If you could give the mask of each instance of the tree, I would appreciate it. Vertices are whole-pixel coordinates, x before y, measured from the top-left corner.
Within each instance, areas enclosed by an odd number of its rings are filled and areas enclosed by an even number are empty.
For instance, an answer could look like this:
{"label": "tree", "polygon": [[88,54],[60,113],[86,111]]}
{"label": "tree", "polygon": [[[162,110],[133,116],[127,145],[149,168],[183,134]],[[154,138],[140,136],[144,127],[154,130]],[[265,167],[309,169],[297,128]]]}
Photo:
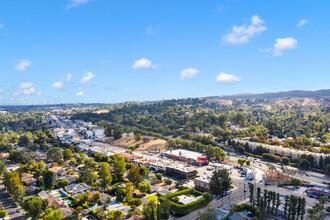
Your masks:
{"label": "tree", "polygon": [[4,180],[3,182],[9,192],[13,195],[15,200],[18,201],[22,201],[23,198],[25,193],[24,191],[24,187],[22,183],[21,178],[18,172],[14,171],[9,171],[11,172],[5,172],[4,176]]}
{"label": "tree", "polygon": [[63,152],[63,156],[65,160],[71,159],[71,158],[73,155],[72,150],[71,150],[68,148],[66,148]]}
{"label": "tree", "polygon": [[53,189],[55,185],[56,178],[54,172],[53,172],[49,170],[45,172],[44,175],[44,185],[46,189]]}
{"label": "tree", "polygon": [[142,134],[140,133],[136,133],[135,136],[135,141],[137,142],[141,140],[142,138]]}
{"label": "tree", "polygon": [[42,210],[43,206],[43,202],[41,198],[37,196],[32,196],[25,198],[23,201],[22,206],[27,212],[29,217],[32,217],[32,219],[35,219],[44,211]]}
{"label": "tree", "polygon": [[223,169],[219,169],[214,171],[210,181],[210,189],[214,195],[221,196],[223,196],[225,192],[229,190],[230,188],[231,183],[232,183],[229,172],[227,170]]}
{"label": "tree", "polygon": [[155,173],[155,177],[159,180],[162,181],[162,177],[163,177],[161,173],[157,173],[156,175]]}
{"label": "tree", "polygon": [[249,191],[250,195],[249,196],[249,200],[251,205],[254,205],[254,185],[253,184],[249,184]]}
{"label": "tree", "polygon": [[205,210],[206,211],[200,212],[198,213],[197,220],[217,220],[217,217],[214,211],[212,210],[214,209],[209,208]]}
{"label": "tree", "polygon": [[150,193],[151,191],[151,184],[145,181],[141,182],[139,185],[139,189],[142,193],[146,193],[146,192]]}
{"label": "tree", "polygon": [[304,217],[306,210],[306,199],[304,198],[302,198],[301,203],[301,212],[300,217],[301,215],[301,220],[305,219],[304,218]]}
{"label": "tree", "polygon": [[289,158],[285,156],[283,158],[282,156],[282,161],[283,165],[288,165],[290,162],[290,158]]}
{"label": "tree", "polygon": [[167,185],[171,185],[173,182],[171,179],[167,178],[164,180],[164,183]]}
{"label": "tree", "polygon": [[137,187],[142,180],[142,177],[139,171],[139,168],[136,166],[132,166],[132,167],[129,171],[127,175],[127,178]]}
{"label": "tree", "polygon": [[242,167],[246,161],[244,158],[239,158],[238,161],[239,165]]}
{"label": "tree", "polygon": [[0,160],[0,179],[6,170],[6,167],[3,161],[4,160]]}
{"label": "tree", "polygon": [[250,166],[251,161],[250,160],[246,160],[245,162],[247,166]]}
{"label": "tree", "polygon": [[112,220],[123,220],[124,218],[124,213],[122,211],[118,210],[111,210],[105,213],[105,219]]}
{"label": "tree", "polygon": [[261,188],[259,187],[257,187],[257,191],[256,202],[256,206],[259,207],[260,206],[261,196]]}
{"label": "tree", "polygon": [[96,191],[92,196],[91,201],[94,205],[95,204],[100,201],[100,200],[102,197],[102,193],[98,191]]}
{"label": "tree", "polygon": [[99,175],[101,179],[100,185],[105,189],[107,189],[109,185],[112,181],[112,177],[110,171],[110,165],[106,162],[102,162],[98,165],[100,165],[99,171]]}
{"label": "tree", "polygon": [[159,209],[159,213],[160,219],[158,220],[165,219],[169,219],[170,215],[170,211],[171,205],[170,201],[168,199],[164,199],[166,200],[160,201]]}
{"label": "tree", "polygon": [[63,179],[61,180],[59,180],[57,185],[58,185],[59,188],[63,188],[69,184],[69,182],[67,180]]}
{"label": "tree", "polygon": [[114,165],[115,174],[118,175],[122,176],[126,171],[126,163],[124,157],[123,157],[116,155],[115,154]]}
{"label": "tree", "polygon": [[63,156],[62,149],[58,147],[54,147],[50,149],[47,153],[47,159],[52,162],[58,162],[63,160]]}
{"label": "tree", "polygon": [[226,157],[226,153],[219,147],[215,147],[213,148],[214,156],[217,160],[223,161]]}
{"label": "tree", "polygon": [[290,184],[294,186],[301,186],[302,185],[302,181],[300,179],[296,178],[291,178]]}
{"label": "tree", "polygon": [[156,203],[152,201],[151,200],[148,204],[143,206],[143,212],[142,210],[145,219],[148,220],[157,220],[155,219],[159,220],[157,218],[156,207]]}
{"label": "tree", "polygon": [[42,218],[42,220],[62,220],[62,211],[60,210],[55,210],[52,208],[47,208]]}
{"label": "tree", "polygon": [[144,177],[147,177],[149,174],[149,169],[145,166],[141,166],[139,170],[141,175]]}
{"label": "tree", "polygon": [[328,175],[330,175],[330,164],[327,164],[325,168],[325,173]]}
{"label": "tree", "polygon": [[132,199],[132,195],[134,187],[133,183],[132,182],[128,182],[128,184],[127,182],[125,187],[126,193],[126,201],[128,201],[128,202]]}
{"label": "tree", "polygon": [[302,168],[300,169],[306,170],[310,168],[311,167],[311,163],[306,159],[300,159],[299,162],[299,168]]}
{"label": "tree", "polygon": [[116,139],[120,139],[122,136],[123,130],[120,128],[116,128],[116,130],[115,128],[113,132],[114,134],[114,138]]}
{"label": "tree", "polygon": [[82,178],[80,179],[86,183],[91,186],[95,186],[99,184],[98,183],[99,176],[95,171],[93,168],[89,168],[89,167],[85,165],[84,169],[80,178]]}

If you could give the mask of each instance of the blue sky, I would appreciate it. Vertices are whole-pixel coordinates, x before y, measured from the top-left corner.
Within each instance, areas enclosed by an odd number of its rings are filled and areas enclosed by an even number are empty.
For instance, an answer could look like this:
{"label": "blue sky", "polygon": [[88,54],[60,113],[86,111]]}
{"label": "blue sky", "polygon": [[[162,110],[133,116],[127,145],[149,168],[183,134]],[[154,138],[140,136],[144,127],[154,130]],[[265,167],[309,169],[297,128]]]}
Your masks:
{"label": "blue sky", "polygon": [[228,94],[271,92],[301,89],[307,90],[328,89],[330,84],[330,48],[329,1],[285,0],[215,0],[116,0],[1,0],[0,6],[0,104],[91,103],[113,103],[127,101],[157,100],[175,98],[212,96]]}

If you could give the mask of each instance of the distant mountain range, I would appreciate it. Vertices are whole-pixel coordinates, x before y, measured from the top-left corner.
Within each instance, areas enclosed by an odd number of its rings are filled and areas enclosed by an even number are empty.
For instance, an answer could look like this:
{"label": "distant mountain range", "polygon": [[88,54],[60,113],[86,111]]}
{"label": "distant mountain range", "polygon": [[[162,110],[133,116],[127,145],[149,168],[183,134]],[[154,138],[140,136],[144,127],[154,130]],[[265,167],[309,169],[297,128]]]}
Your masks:
{"label": "distant mountain range", "polygon": [[307,98],[326,97],[330,97],[330,89],[326,89],[322,90],[310,91],[300,90],[296,90],[280,92],[272,93],[249,94],[240,94],[232,95],[218,96],[217,98],[228,100],[241,99],[249,99],[253,98],[262,99],[269,99],[290,98]]}
{"label": "distant mountain range", "polygon": [[[315,104],[330,104],[330,89],[326,89],[322,90],[311,91],[301,90],[296,90],[280,92],[273,93],[269,93],[251,94],[252,93],[239,94],[220,96],[215,96],[205,97],[201,99],[210,99],[211,102],[215,100],[219,103],[220,102],[223,104],[231,104],[232,100],[239,99],[266,99],[271,100],[287,98],[314,98],[327,97],[327,99],[324,99],[325,102],[318,102]],[[124,103],[109,104],[103,103],[67,103],[65,104],[59,104],[37,105],[0,105],[0,111],[10,111],[21,110],[26,111],[38,109],[55,109],[59,108],[63,109],[70,108],[91,108],[113,105],[119,105]],[[150,103],[156,102],[158,101],[150,101]],[[134,103],[140,103],[138,102],[131,102]],[[146,101],[141,103],[147,103]],[[128,102],[124,102],[127,104]]]}

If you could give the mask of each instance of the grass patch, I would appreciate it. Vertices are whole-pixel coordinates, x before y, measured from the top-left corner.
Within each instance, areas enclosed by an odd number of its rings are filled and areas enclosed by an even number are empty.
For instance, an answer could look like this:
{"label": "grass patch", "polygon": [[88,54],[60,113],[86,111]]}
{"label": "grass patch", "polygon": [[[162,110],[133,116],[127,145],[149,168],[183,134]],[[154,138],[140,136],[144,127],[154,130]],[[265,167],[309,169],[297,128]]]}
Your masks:
{"label": "grass patch", "polygon": [[158,196],[156,195],[149,195],[151,196],[147,196],[146,199],[150,201],[157,202],[158,200]]}

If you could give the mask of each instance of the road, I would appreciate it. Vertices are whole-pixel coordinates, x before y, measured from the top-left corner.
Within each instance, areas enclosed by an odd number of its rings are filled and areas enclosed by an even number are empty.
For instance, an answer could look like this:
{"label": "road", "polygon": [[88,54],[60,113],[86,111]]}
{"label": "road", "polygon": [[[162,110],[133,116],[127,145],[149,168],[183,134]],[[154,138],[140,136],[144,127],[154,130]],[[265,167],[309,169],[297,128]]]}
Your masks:
{"label": "road", "polygon": [[0,184],[0,201],[3,205],[6,210],[9,217],[13,220],[23,220],[25,219],[24,214],[21,210],[17,205],[14,200],[11,196],[8,191],[5,190],[5,187],[1,181]]}
{"label": "road", "polygon": [[[199,213],[203,211],[207,208],[218,208],[224,205],[240,203],[247,200],[248,196],[248,181],[241,177],[237,170],[233,168],[231,177],[236,188],[231,194],[227,196],[222,199],[214,199],[207,207],[197,210],[193,212],[188,215],[178,218],[181,219],[196,219]],[[301,188],[300,190],[296,191],[292,191],[284,188],[280,188],[274,185],[270,186],[265,186],[263,179],[264,172],[262,171],[267,171],[268,169],[265,162],[258,160],[251,160],[251,167],[256,170],[258,179],[251,182],[257,187],[259,186],[262,190],[266,189],[280,193],[282,195],[286,195],[305,196],[307,204],[307,208],[312,207],[316,203],[315,199],[307,197],[304,193],[305,188]],[[73,138],[87,143],[94,146],[99,146],[105,149],[111,149],[112,152],[119,153],[127,150],[124,148],[115,146],[108,144],[92,141],[94,140],[83,140],[81,136],[77,132],[72,129],[71,136],[72,134]],[[306,176],[305,174],[301,175],[297,172],[294,176],[298,178],[302,178],[315,184],[323,186],[322,181],[329,181],[330,183],[330,178],[324,175],[318,173],[312,172],[308,172],[311,176]],[[166,163],[172,163],[185,164],[184,162],[174,161],[170,159],[164,158],[160,158],[159,154],[151,155],[147,155],[142,152],[135,152],[135,154],[142,156],[147,159],[150,159],[162,161]],[[202,176],[211,176],[213,171],[207,169],[208,166],[197,167],[198,173]],[[65,129],[70,129],[70,126],[64,123],[57,118],[54,118],[61,127]],[[228,158],[233,161],[237,161],[240,156],[232,155]],[[278,170],[281,166],[275,165]],[[192,183],[190,187],[194,187],[193,182]],[[244,196],[244,187],[246,191]]]}

